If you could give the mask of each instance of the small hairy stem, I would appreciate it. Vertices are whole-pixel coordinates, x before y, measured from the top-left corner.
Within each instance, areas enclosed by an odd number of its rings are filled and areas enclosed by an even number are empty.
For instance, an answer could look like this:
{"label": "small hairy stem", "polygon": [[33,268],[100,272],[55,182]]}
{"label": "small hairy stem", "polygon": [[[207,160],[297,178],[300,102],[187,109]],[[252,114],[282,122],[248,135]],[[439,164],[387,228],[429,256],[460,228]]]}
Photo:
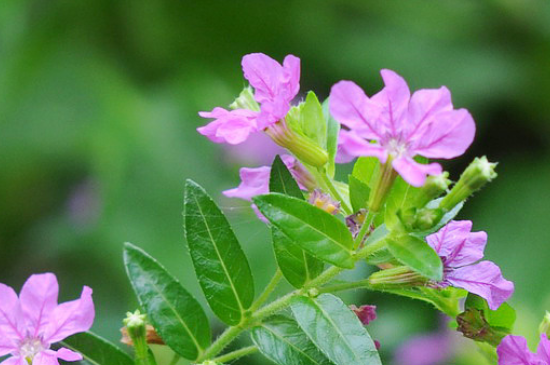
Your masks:
{"label": "small hairy stem", "polygon": [[381,239],[377,241],[364,247],[357,252],[357,256],[356,256],[358,260],[366,258],[375,252],[384,247],[387,243],[386,239]]}
{"label": "small hairy stem", "polygon": [[331,293],[353,289],[364,288],[369,288],[369,284],[368,279],[367,279],[355,282],[351,282],[336,284],[319,288],[319,292],[322,293]]}
{"label": "small hairy stem", "polygon": [[230,361],[233,360],[252,354],[258,351],[258,348],[255,346],[249,346],[228,353],[218,357],[212,359],[213,362],[222,364]]}
{"label": "small hairy stem", "polygon": [[308,290],[309,289],[317,287],[326,283],[330,280],[335,276],[342,272],[344,269],[334,266],[333,266],[326,270],[320,275],[309,282],[304,288],[304,292]]}
{"label": "small hairy stem", "polygon": [[250,312],[254,312],[256,310],[266,301],[277,286],[282,278],[282,273],[281,271],[278,267],[273,277],[257,300],[253,303],[250,309]]}
{"label": "small hairy stem", "polygon": [[370,230],[370,227],[377,214],[377,213],[369,211],[368,211],[364,222],[362,226],[355,239],[354,246],[356,248],[360,247],[361,244],[367,236]]}
{"label": "small hairy stem", "polygon": [[170,365],[176,365],[179,361],[181,357],[177,354],[174,354],[173,358],[172,359],[169,364]]}
{"label": "small hairy stem", "polygon": [[260,309],[255,313],[251,316],[251,322],[256,323],[273,314],[278,311],[287,307],[294,296],[298,295],[300,291],[296,290],[291,292],[269,304]]}
{"label": "small hairy stem", "polygon": [[322,179],[324,183],[330,191],[330,192],[334,199],[338,200],[340,202],[342,210],[346,215],[350,215],[353,213],[352,210],[348,204],[343,198],[331,179],[327,174],[325,170],[320,170],[319,175]]}
{"label": "small hairy stem", "polygon": [[197,360],[196,362],[199,363],[216,355],[220,352],[240,334],[245,328],[239,325],[240,326],[232,326],[227,328],[205,351]]}

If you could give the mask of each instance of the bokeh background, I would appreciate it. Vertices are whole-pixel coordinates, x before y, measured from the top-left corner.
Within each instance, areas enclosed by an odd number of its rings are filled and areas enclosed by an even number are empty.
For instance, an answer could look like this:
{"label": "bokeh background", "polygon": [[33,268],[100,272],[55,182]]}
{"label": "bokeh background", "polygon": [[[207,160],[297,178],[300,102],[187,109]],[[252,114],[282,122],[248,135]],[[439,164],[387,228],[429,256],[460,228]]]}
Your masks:
{"label": "bokeh background", "polygon": [[[353,79],[371,93],[381,88],[380,68],[390,68],[402,74],[413,89],[446,85],[452,90],[454,105],[470,109],[478,125],[477,139],[466,155],[444,165],[455,179],[474,156],[485,155],[498,162],[499,178],[469,202],[460,217],[474,220],[474,228],[490,233],[486,257],[500,264],[505,276],[517,284],[511,304],[520,312],[516,331],[536,343],[536,327],[550,301],[550,0],[323,0],[273,1],[103,0],[2,0],[0,6],[0,281],[18,288],[32,272],[55,271],[62,286],[62,300],[76,297],[85,283],[93,288],[98,313],[94,331],[116,341],[124,312],[137,308],[121,260],[122,242],[131,241],[154,255],[202,301],[182,235],[182,200],[184,180],[190,178],[205,186],[227,212],[250,259],[259,289],[275,270],[267,230],[244,203],[223,198],[220,191],[237,185],[239,166],[259,166],[262,153],[229,149],[211,143],[194,130],[203,123],[196,112],[228,105],[244,86],[239,59],[248,52],[263,52],[281,60],[289,52],[302,58],[302,91],[312,90],[326,98],[332,84],[342,79]],[[418,334],[438,333],[439,345],[420,351],[440,354],[439,364],[484,364],[471,348],[455,338],[429,306],[405,299],[360,292],[345,295],[348,304],[376,303],[380,319],[372,323],[371,334],[380,341],[387,364],[426,365],[401,347]],[[261,364],[265,361],[254,357],[237,361],[243,364]],[[416,339],[433,345],[431,337]],[[212,319],[216,332],[223,327]],[[423,348],[415,341],[413,349]]]}

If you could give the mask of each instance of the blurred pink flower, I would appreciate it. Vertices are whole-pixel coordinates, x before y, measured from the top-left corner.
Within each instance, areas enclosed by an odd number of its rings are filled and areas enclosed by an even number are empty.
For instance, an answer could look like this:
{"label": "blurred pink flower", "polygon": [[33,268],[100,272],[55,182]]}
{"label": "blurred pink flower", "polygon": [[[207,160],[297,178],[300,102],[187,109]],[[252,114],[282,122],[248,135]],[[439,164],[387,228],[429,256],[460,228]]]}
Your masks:
{"label": "blurred pink flower", "polygon": [[199,112],[200,117],[216,119],[212,122],[197,129],[199,133],[203,134],[215,143],[221,143],[238,144],[244,142],[250,134],[264,129],[284,118],[290,109],[290,104],[299,91],[300,67],[300,59],[292,55],[286,56],[282,65],[263,53],[254,53],[243,56],[242,65],[244,76],[255,90],[254,98],[260,105],[260,112],[246,109],[238,109],[230,111],[220,108],[215,108],[210,112]]}
{"label": "blurred pink flower", "polygon": [[224,144],[224,157],[231,163],[235,163],[241,165],[269,165],[277,154],[281,155],[285,153],[284,149],[276,144],[270,137],[263,133],[256,133],[249,136],[247,140],[240,144],[234,145]]}
{"label": "blurred pink flower", "polygon": [[63,347],[55,351],[50,348],[52,344],[60,341],[71,335],[89,330],[93,323],[95,314],[92,298],[92,290],[88,287],[84,286],[80,299],[58,304],[58,281],[53,273],[31,275],[24,285],[18,297],[14,290],[10,287],[0,283],[0,357],[10,354],[10,358],[0,364],[5,365],[58,365],[58,359],[66,361],[80,361],[83,357],[79,354]]}
{"label": "blurred pink flower", "polygon": [[514,293],[514,283],[503,278],[500,268],[492,262],[488,261],[475,262],[483,258],[488,235],[484,232],[471,232],[472,221],[452,221],[439,231],[426,237],[428,243],[442,259],[444,266],[444,278],[443,285],[450,285],[461,288],[485,298],[490,308],[494,311]]}
{"label": "blurred pink flower", "polygon": [[383,69],[381,73],[385,86],[382,90],[371,98],[367,97],[361,88],[351,81],[341,81],[333,86],[330,95],[330,111],[334,118],[350,130],[342,132],[340,137],[346,140],[341,145],[342,158],[365,156],[376,156],[383,164],[391,155],[393,168],[412,186],[422,186],[427,175],[439,175],[442,171],[441,165],[434,163],[424,165],[413,160],[414,156],[419,155],[429,158],[448,159],[462,155],[472,142],[475,134],[475,124],[470,114],[464,109],[453,110],[449,89],[443,87],[436,89],[423,89],[415,92],[412,96],[405,80],[393,71]]}
{"label": "blurred pink flower", "polygon": [[541,334],[539,344],[536,353],[531,353],[524,338],[520,336],[508,335],[502,340],[497,349],[498,359],[498,365],[546,365],[550,364],[550,341],[546,334]]}

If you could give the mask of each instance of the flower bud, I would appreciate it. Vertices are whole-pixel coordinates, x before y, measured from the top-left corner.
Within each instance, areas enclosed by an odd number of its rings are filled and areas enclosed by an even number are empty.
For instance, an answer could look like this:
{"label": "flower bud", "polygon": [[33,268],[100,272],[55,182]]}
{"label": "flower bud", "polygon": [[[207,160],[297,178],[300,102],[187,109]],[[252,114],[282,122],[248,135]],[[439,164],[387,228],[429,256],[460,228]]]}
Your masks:
{"label": "flower bud", "polygon": [[265,129],[266,134],[268,134],[274,142],[290,151],[301,161],[306,164],[316,167],[324,167],[328,161],[328,153],[311,139],[290,129],[284,120],[281,120],[273,124],[272,124]]}
{"label": "flower bud", "polygon": [[462,174],[457,184],[452,189],[448,195],[441,201],[440,208],[448,211],[480,189],[487,183],[497,177],[495,170],[497,163],[490,163],[486,156],[479,158],[475,158]]}
{"label": "flower bud", "polygon": [[452,182],[448,179],[449,173],[444,171],[441,175],[432,175],[428,176],[425,183],[421,188],[413,203],[413,206],[419,208],[425,207],[427,203],[434,199],[438,197],[447,190],[451,183]]}
{"label": "flower bud", "polygon": [[470,308],[458,315],[456,319],[458,324],[457,330],[462,333],[466,337],[475,340],[475,341],[486,342],[496,347],[509,332],[497,327],[491,327],[487,321],[482,310]]}
{"label": "flower bud", "polygon": [[[152,325],[146,324],[146,343],[151,344],[163,345],[165,344],[161,337],[160,337]],[[122,337],[120,342],[129,346],[133,346],[133,342],[130,337],[128,331],[127,327],[121,328]]]}
{"label": "flower bud", "polygon": [[418,273],[405,266],[398,267],[382,270],[374,273],[368,278],[369,285],[374,288],[381,288],[390,287],[394,288],[401,287],[424,285],[428,280]]}
{"label": "flower bud", "polygon": [[437,209],[422,209],[416,213],[412,227],[415,230],[427,230],[435,226],[440,221],[444,214],[444,211],[439,208]]}
{"label": "flower bud", "polygon": [[128,336],[133,344],[135,352],[135,365],[156,365],[155,359],[147,344],[146,314],[141,314],[138,309],[134,313],[128,312],[126,317],[123,321],[127,331]]}
{"label": "flower bud", "polygon": [[250,86],[243,89],[239,95],[234,101],[234,102],[229,105],[230,109],[245,109],[255,111],[260,111],[260,107],[258,103],[255,99],[252,90]]}
{"label": "flower bud", "polygon": [[546,311],[546,313],[542,321],[539,326],[539,333],[542,334],[546,334],[550,339],[550,312]]}
{"label": "flower bud", "polygon": [[324,193],[318,189],[316,189],[309,195],[309,202],[313,205],[333,215],[337,215],[340,210],[340,202],[333,200],[329,195]]}
{"label": "flower bud", "polygon": [[376,306],[372,305],[363,305],[359,307],[357,307],[354,305],[350,305],[349,307],[357,316],[363,325],[367,325],[371,322],[375,320],[377,317],[376,310]]}

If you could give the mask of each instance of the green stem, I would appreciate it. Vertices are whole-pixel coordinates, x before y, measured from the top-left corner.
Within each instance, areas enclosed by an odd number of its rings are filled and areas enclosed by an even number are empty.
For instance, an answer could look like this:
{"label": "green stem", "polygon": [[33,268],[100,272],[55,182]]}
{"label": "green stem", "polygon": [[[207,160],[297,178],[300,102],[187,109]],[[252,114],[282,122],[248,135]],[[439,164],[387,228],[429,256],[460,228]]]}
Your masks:
{"label": "green stem", "polygon": [[331,178],[327,175],[326,170],[322,169],[320,169],[319,174],[323,181],[330,191],[330,192],[334,199],[338,200],[340,202],[342,210],[346,215],[350,215],[353,213],[352,210],[346,201],[345,201],[340,193],[334,184]]}
{"label": "green stem", "polygon": [[362,288],[368,288],[369,284],[368,279],[367,279],[355,282],[349,282],[337,284],[332,285],[319,288],[319,292],[322,293],[331,293],[353,289]]}
{"label": "green stem", "polygon": [[278,284],[282,278],[282,273],[281,271],[278,267],[273,277],[257,300],[253,303],[249,310],[250,312],[254,312],[256,310],[267,300]]}
{"label": "green stem", "polygon": [[258,351],[258,348],[255,346],[249,346],[223,355],[212,359],[213,362],[222,364],[242,357],[247,355],[252,354]]}
{"label": "green stem", "polygon": [[334,266],[332,266],[317,277],[313,279],[308,283],[304,287],[302,290],[304,293],[308,290],[322,285],[326,283],[330,280],[335,276],[342,272],[344,269]]}
{"label": "green stem", "polygon": [[174,354],[173,358],[172,359],[169,364],[170,365],[176,365],[179,361],[181,357],[177,354]]}
{"label": "green stem", "polygon": [[232,326],[227,328],[205,351],[197,360],[196,362],[199,363],[216,355],[220,352],[241,333],[245,328],[239,325],[240,326]]}
{"label": "green stem", "polygon": [[374,212],[368,211],[363,224],[355,239],[354,245],[357,249],[361,244],[365,238],[368,234],[370,229],[370,227],[377,214],[378,213]]}
{"label": "green stem", "polygon": [[255,323],[259,322],[265,318],[282,309],[287,307],[294,296],[298,295],[300,291],[296,290],[291,292],[269,304],[260,309],[255,313],[251,317],[251,322]]}

